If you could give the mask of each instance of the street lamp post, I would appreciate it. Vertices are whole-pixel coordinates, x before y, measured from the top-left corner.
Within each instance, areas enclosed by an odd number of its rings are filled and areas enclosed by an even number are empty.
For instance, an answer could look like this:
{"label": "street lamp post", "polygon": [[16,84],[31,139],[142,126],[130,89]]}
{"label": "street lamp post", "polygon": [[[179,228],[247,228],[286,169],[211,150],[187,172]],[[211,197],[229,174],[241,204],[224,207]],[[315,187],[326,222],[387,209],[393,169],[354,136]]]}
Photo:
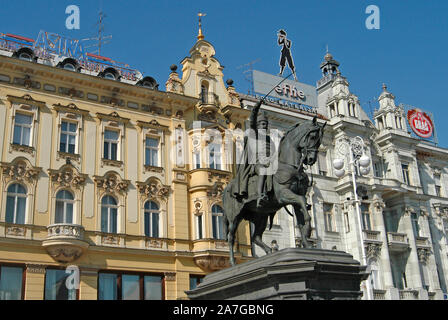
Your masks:
{"label": "street lamp post", "polygon": [[[350,158],[349,167],[351,172],[356,211],[358,219],[358,230],[361,240],[361,247],[362,263],[367,266],[369,273],[366,283],[367,299],[372,301],[372,293],[370,281],[370,269],[367,263],[367,259],[364,244],[364,239],[362,225],[362,218],[359,205],[359,200],[357,192],[356,173],[355,169],[359,164],[359,170],[362,175],[368,174],[370,170],[370,158],[364,154],[364,140],[358,136],[345,141],[341,141],[338,150],[341,155],[345,158],[348,152]],[[336,158],[333,162],[333,166],[335,170],[335,175],[340,178],[345,175],[344,164],[344,159]]]}

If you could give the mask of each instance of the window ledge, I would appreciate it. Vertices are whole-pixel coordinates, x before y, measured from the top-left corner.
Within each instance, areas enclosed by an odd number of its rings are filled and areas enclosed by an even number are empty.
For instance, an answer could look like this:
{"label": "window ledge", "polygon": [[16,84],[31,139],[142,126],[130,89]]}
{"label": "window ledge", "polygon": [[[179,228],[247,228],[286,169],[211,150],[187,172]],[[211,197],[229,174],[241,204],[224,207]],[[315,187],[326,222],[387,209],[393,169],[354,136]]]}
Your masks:
{"label": "window ledge", "polygon": [[102,163],[103,167],[105,165],[110,166],[117,167],[121,168],[123,165],[123,161],[115,160],[113,160],[102,158]]}
{"label": "window ledge", "polygon": [[10,146],[12,150],[16,151],[23,152],[31,154],[33,154],[35,150],[34,147],[19,144],[11,143]]}
{"label": "window ledge", "polygon": [[161,167],[148,165],[144,165],[145,171],[146,172],[154,172],[161,173],[165,170],[163,169],[165,168]]}
{"label": "window ledge", "polygon": [[80,155],[78,154],[69,153],[61,151],[58,151],[58,158],[61,159],[61,158],[64,159],[70,158],[68,159],[73,160],[79,162],[80,158]]}

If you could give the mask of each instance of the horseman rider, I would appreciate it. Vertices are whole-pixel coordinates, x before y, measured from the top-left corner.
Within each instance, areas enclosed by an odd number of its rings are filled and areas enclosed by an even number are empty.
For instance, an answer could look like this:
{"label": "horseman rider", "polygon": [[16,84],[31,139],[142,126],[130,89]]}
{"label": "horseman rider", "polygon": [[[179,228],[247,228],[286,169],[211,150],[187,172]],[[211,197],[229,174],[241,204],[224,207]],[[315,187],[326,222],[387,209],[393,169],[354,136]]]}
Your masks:
{"label": "horseman rider", "polygon": [[267,193],[272,190],[272,170],[270,169],[275,152],[275,146],[267,131],[268,127],[268,118],[264,112],[258,113],[262,102],[261,100],[252,110],[250,117],[250,128],[249,135],[245,137],[245,144],[243,154],[243,159],[238,168],[236,178],[238,180],[232,191],[233,196],[240,199],[248,197],[248,188],[249,178],[254,175],[258,175],[257,190],[257,207],[261,207],[268,199]]}

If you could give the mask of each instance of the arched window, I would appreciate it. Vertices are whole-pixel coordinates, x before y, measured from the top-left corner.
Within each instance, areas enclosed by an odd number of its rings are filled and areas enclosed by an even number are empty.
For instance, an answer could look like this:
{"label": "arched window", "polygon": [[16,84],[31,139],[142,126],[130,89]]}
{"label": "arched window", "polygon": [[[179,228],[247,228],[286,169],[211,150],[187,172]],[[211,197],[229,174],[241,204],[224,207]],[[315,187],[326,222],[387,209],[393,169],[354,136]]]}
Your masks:
{"label": "arched window", "polygon": [[201,101],[204,103],[208,103],[208,87],[208,82],[204,81],[201,84]]}
{"label": "arched window", "polygon": [[223,217],[223,209],[218,205],[213,205],[212,208],[212,224],[213,238],[216,239],[224,239]]}
{"label": "arched window", "polygon": [[117,233],[117,222],[118,208],[117,201],[111,196],[103,196],[101,203],[101,231],[107,233]]}
{"label": "arched window", "polygon": [[75,71],[76,71],[76,67],[73,64],[69,63],[65,63],[63,68],[66,70]]}
{"label": "arched window", "polygon": [[110,72],[106,72],[108,73],[105,73],[104,78],[112,80],[115,80],[116,79],[114,74]]}
{"label": "arched window", "polygon": [[26,199],[26,191],[25,187],[19,184],[13,184],[8,187],[7,191],[6,214],[6,222],[16,224],[25,224]]}
{"label": "arched window", "polygon": [[56,223],[66,223],[70,224],[73,223],[73,214],[74,202],[74,198],[72,193],[66,190],[62,190],[57,193],[56,198],[55,222]]}
{"label": "arched window", "polygon": [[23,52],[19,54],[19,59],[27,61],[32,61],[32,59],[31,55],[25,52]]}
{"label": "arched window", "polygon": [[158,238],[159,236],[159,216],[160,212],[158,204],[152,201],[147,201],[144,206],[144,228],[145,236],[150,237]]}

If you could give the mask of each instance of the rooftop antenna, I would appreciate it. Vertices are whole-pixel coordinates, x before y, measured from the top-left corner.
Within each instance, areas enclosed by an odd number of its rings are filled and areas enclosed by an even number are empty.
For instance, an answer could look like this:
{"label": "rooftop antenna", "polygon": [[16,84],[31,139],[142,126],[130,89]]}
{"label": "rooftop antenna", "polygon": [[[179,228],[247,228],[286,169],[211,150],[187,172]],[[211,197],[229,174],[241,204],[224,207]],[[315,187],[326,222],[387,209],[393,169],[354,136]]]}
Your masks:
{"label": "rooftop antenna", "polygon": [[243,69],[241,68],[246,67],[248,68],[244,70],[243,73],[245,75],[245,79],[250,83],[250,88],[248,93],[253,95],[254,93],[254,84],[252,74],[253,76],[253,64],[260,61],[261,59],[259,58],[243,65],[238,66],[236,69]]}
{"label": "rooftop antenna", "polygon": [[103,45],[109,43],[112,38],[112,35],[103,36],[104,28],[104,19],[107,17],[102,10],[102,4],[100,3],[99,19],[98,20],[96,24],[98,27],[98,36],[96,37],[88,38],[80,40],[83,41],[98,41],[96,42],[98,43],[83,47],[85,48],[85,49],[93,47],[97,48],[98,49],[92,52],[94,53],[98,53],[96,54],[101,55],[101,49]]}

